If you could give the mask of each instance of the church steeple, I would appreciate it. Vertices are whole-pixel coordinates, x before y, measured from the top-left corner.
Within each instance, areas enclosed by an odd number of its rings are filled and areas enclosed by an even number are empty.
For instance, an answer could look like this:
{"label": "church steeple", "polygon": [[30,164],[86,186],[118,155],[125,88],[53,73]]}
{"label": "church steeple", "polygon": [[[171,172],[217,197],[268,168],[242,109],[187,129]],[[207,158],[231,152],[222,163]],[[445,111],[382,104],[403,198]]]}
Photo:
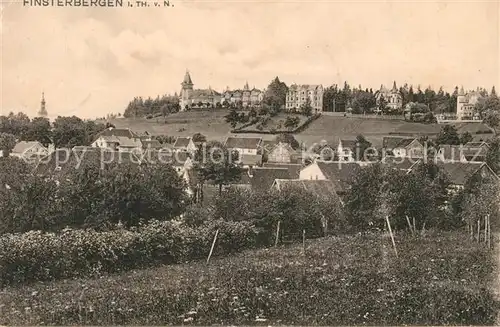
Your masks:
{"label": "church steeple", "polygon": [[38,115],[42,117],[46,117],[48,114],[46,108],[46,102],[44,96],[44,92],[42,92],[42,97],[41,101],[40,110],[39,109]]}
{"label": "church steeple", "polygon": [[186,71],[183,82],[180,84],[184,87],[189,86],[192,88],[193,84],[192,80],[190,76],[190,74],[188,70],[186,70]]}
{"label": "church steeple", "polygon": [[395,92],[399,91],[398,90],[396,84],[396,82],[394,81],[392,90],[390,91]]}

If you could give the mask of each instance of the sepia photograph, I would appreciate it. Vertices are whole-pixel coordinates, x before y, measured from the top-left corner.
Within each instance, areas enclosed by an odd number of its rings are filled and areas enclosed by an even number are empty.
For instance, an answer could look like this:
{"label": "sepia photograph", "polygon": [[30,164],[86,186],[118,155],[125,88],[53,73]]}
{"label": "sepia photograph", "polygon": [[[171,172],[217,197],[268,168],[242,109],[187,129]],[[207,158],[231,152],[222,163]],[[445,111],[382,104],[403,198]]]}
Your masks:
{"label": "sepia photograph", "polygon": [[0,326],[295,326],[500,326],[500,52],[500,1],[312,0],[0,0]]}

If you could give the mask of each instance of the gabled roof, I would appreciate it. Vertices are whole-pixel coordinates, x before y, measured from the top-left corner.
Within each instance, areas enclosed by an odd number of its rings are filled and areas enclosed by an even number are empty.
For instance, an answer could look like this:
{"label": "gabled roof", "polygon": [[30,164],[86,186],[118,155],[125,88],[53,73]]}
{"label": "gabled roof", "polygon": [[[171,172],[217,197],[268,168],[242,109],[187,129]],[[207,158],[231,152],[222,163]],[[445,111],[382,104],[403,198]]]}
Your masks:
{"label": "gabled roof", "polygon": [[395,137],[394,137],[384,137],[383,140],[382,145],[383,143],[383,148],[390,149],[401,148],[405,148],[411,144],[411,143],[417,139],[413,138]]}
{"label": "gabled roof", "polygon": [[295,151],[291,146],[291,145],[287,143],[280,142],[276,144],[275,144],[265,150],[268,150],[268,152],[271,152],[279,148],[285,149],[289,151],[290,153],[290,154],[295,152]]}
{"label": "gabled roof", "polygon": [[44,149],[46,149],[40,142],[36,141],[21,141],[17,143],[12,150],[11,153],[19,154],[23,154],[24,153],[28,150],[34,147],[40,147]]}
{"label": "gabled roof", "polygon": [[243,137],[228,137],[225,142],[225,147],[229,149],[237,148],[244,149],[257,149],[261,146],[262,140],[261,138]]}
{"label": "gabled roof", "polygon": [[383,157],[381,162],[385,166],[389,168],[405,170],[411,170],[413,167],[421,162],[421,159],[416,158],[404,157],[399,157],[385,156],[386,157]]}
{"label": "gabled roof", "polygon": [[191,138],[189,137],[177,137],[177,138],[173,146],[175,148],[187,148],[191,140]]}
{"label": "gabled roof", "polygon": [[99,132],[98,137],[103,136],[114,136],[118,137],[135,138],[139,138],[139,135],[133,132],[129,129],[115,128],[110,127],[110,128],[103,130],[100,134]]}
{"label": "gabled roof", "polygon": [[353,178],[358,172],[361,168],[358,163],[338,162],[324,162],[318,161],[317,164],[320,169],[326,178],[331,181],[337,185],[337,190],[342,191],[346,189],[351,182]]}
{"label": "gabled roof", "polygon": [[489,168],[485,163],[473,163],[467,162],[469,163],[459,162],[438,162],[437,164],[439,168],[447,174],[450,178],[450,182],[454,185],[465,185],[468,179],[476,173],[485,166]]}
{"label": "gabled roof", "polygon": [[254,168],[252,171],[252,177],[250,180],[251,185],[253,190],[260,191],[268,191],[276,179],[291,179],[288,169],[284,168],[263,167],[261,168]]}
{"label": "gabled roof", "polygon": [[145,148],[151,148],[158,149],[162,148],[162,147],[161,143],[157,140],[155,139],[151,139],[153,140],[142,140],[142,147]]}
{"label": "gabled roof", "polygon": [[481,141],[483,142],[469,142],[464,145],[464,147],[469,148],[478,148],[482,147],[489,148],[489,144],[487,142]]}
{"label": "gabled roof", "polygon": [[457,162],[461,160],[464,153],[465,148],[461,145],[453,145],[443,144],[439,146],[439,152],[441,155],[443,160],[450,161],[457,161]]}
{"label": "gabled roof", "polygon": [[300,174],[300,170],[301,170],[303,166],[302,164],[284,163],[264,163],[263,165],[264,167],[275,168],[284,168],[288,169],[290,177],[290,178],[294,179],[299,178]]}
{"label": "gabled roof", "polygon": [[276,179],[273,185],[278,191],[285,191],[289,188],[293,188],[296,187],[304,189],[318,196],[318,197],[330,199],[333,197],[338,198],[337,192],[338,192],[336,184],[329,180],[310,180],[288,179]]}

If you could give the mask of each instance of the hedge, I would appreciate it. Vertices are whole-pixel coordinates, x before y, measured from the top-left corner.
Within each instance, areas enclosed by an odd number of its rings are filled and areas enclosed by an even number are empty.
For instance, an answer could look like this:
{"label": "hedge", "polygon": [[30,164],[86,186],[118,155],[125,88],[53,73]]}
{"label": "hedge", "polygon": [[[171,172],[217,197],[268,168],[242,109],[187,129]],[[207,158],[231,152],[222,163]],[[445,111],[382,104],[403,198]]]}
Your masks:
{"label": "hedge", "polygon": [[319,113],[310,117],[302,124],[295,129],[290,131],[286,130],[279,131],[277,130],[273,131],[265,130],[242,130],[245,128],[256,123],[257,122],[252,122],[241,126],[235,129],[231,130],[231,133],[238,133],[261,134],[269,134],[273,135],[278,134],[294,134],[299,133],[303,131],[308,127],[310,123],[320,117],[322,115]]}
{"label": "hedge", "polygon": [[32,231],[22,234],[7,234],[0,237],[0,286],[42,280],[52,280],[61,278],[98,276],[107,273],[122,271],[160,264],[172,264],[207,257],[216,230],[220,229],[214,255],[226,254],[255,246],[258,234],[254,226],[247,222],[228,222],[220,220],[207,222],[195,228],[173,221],[162,222],[154,221],[142,227],[129,230],[121,229],[104,232],[99,232],[92,230],[65,230],[60,233],[43,233],[39,231]]}

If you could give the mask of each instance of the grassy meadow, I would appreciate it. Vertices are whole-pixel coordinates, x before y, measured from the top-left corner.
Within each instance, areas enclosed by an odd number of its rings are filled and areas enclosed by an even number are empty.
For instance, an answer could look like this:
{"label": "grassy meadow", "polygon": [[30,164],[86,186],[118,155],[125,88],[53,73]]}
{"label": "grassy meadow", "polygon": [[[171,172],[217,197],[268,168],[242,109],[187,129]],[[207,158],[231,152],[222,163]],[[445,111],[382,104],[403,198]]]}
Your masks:
{"label": "grassy meadow", "polygon": [[[355,139],[356,135],[363,134],[375,146],[381,146],[383,137],[388,136],[419,136],[426,135],[430,137],[435,137],[443,125],[414,123],[397,120],[367,119],[353,117],[331,116],[324,115],[311,123],[303,132],[294,135],[299,142],[304,142],[308,145],[324,140],[335,145],[339,139]],[[226,110],[202,110],[196,111],[181,112],[169,115],[165,119],[161,117],[149,119],[142,118],[138,119],[117,118],[111,121],[117,128],[129,128],[137,132],[147,131],[153,135],[161,134],[173,136],[189,136],[199,132],[211,140],[223,141],[232,132],[229,124],[225,122],[224,116],[228,114]],[[463,123],[456,125],[460,134],[468,130],[476,140],[491,138],[492,134],[476,133],[489,129],[482,123]],[[240,133],[239,136],[244,137],[257,136],[267,140],[273,139],[275,135],[267,134]],[[277,116],[270,124],[283,120],[281,116]],[[252,124],[248,129],[256,129]]]}
{"label": "grassy meadow", "polygon": [[306,241],[306,256],[302,252],[302,244],[244,252],[233,256],[213,258],[209,265],[204,262],[195,262],[127,272],[94,279],[76,279],[7,287],[0,290],[0,324],[11,325],[73,325],[77,324],[96,325],[126,324],[131,325],[187,325],[236,324],[263,325],[290,324],[317,325],[443,325],[493,325],[499,308],[492,295],[491,291],[495,276],[493,252],[481,244],[469,241],[465,232],[453,232],[414,238],[400,234],[395,237],[399,256],[395,256],[392,250],[390,239],[380,234],[332,237]]}

